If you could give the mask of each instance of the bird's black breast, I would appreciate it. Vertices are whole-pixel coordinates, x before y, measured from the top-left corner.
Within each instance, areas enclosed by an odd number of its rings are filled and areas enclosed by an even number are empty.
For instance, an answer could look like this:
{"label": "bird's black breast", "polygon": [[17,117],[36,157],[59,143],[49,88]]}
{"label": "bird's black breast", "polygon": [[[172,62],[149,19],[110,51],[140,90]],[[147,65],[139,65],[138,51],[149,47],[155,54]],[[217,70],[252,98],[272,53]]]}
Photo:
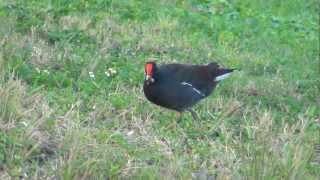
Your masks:
{"label": "bird's black breast", "polygon": [[147,85],[148,84],[144,83],[144,93],[148,100],[160,106],[170,109],[178,111],[182,111],[192,106],[202,99],[207,96],[207,95],[194,87],[190,84],[186,82],[179,82],[169,77],[167,78],[163,78],[160,80],[155,82],[155,83]]}

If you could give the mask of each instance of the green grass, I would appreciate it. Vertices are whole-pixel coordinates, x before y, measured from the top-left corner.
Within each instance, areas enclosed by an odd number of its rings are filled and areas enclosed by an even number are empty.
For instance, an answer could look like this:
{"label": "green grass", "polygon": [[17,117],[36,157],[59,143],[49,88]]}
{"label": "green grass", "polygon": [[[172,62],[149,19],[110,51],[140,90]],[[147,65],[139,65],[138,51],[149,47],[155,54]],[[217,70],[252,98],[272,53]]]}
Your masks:
{"label": "green grass", "polygon": [[[315,0],[306,1],[218,0],[213,1],[205,0],[173,1],[163,0],[128,1],[39,0],[0,1],[0,175],[0,179],[81,179],[244,179],[317,179],[320,175],[320,154],[315,150],[320,141],[320,71],[319,48],[319,2]],[[215,61],[225,66],[241,69],[231,77],[220,84],[212,95],[194,108],[202,119],[198,122],[193,120],[190,114],[185,113],[181,122],[177,125],[175,113],[155,106],[145,99],[142,92],[145,60],[154,59],[160,63],[178,62],[183,63],[203,64]],[[88,76],[91,71],[95,77]],[[112,74],[110,69],[117,71]]]}

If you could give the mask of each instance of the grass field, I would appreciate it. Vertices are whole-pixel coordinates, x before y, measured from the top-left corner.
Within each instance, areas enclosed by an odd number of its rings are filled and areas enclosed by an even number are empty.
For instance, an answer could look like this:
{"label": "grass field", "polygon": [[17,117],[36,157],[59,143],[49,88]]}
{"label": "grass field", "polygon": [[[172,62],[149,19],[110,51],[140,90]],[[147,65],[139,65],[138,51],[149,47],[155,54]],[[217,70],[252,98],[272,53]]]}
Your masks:
{"label": "grass field", "polygon": [[[320,103],[319,2],[315,0],[253,0],[143,0],[94,0],[90,1],[80,0],[0,0],[0,179],[211,179],[318,179],[320,175],[320,149],[316,149],[320,142]],[[176,124],[176,113],[155,106],[145,99],[142,90],[144,75],[144,64],[149,58],[161,63],[177,62],[181,63],[204,64],[215,61],[224,66],[241,69],[219,85],[211,96],[195,107],[202,121],[194,121],[189,113],[185,113],[181,122]]]}

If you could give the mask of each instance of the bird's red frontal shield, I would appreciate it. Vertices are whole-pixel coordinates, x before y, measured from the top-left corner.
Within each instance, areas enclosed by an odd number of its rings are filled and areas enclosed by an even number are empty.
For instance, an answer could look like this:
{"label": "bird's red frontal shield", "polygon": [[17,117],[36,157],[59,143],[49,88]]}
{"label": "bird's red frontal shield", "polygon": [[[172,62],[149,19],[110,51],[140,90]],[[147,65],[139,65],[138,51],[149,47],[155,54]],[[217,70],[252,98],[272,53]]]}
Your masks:
{"label": "bird's red frontal shield", "polygon": [[151,63],[147,63],[145,66],[145,71],[146,75],[152,76],[153,75],[154,65]]}

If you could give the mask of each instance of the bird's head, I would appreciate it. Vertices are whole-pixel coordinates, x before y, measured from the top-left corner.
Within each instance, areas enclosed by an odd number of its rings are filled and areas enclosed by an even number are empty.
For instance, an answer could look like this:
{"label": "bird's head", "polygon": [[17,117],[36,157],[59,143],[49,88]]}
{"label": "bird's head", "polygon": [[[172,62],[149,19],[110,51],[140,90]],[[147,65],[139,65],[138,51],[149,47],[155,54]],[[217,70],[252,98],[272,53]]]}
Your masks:
{"label": "bird's head", "polygon": [[152,61],[148,61],[150,62],[146,62],[145,67],[145,81],[147,85],[149,85],[155,82],[154,76],[156,68],[156,63]]}

